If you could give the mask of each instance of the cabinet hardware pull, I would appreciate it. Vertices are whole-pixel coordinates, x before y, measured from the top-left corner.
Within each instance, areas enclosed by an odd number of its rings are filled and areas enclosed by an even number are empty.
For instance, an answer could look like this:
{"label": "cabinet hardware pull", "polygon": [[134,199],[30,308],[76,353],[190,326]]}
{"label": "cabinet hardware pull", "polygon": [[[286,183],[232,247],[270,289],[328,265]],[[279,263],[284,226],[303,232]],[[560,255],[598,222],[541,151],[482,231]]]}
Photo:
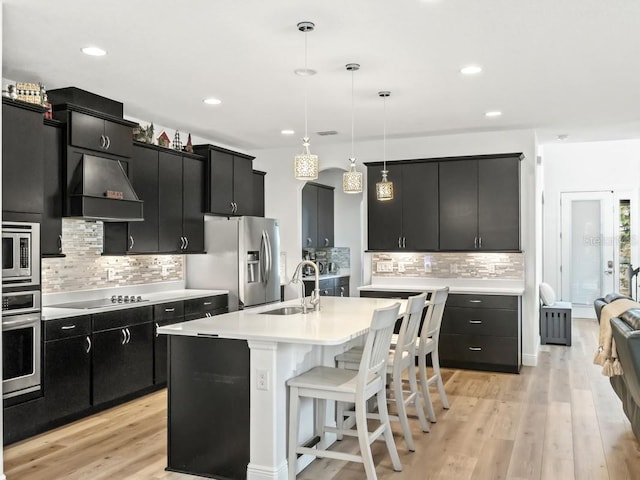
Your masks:
{"label": "cabinet hardware pull", "polygon": [[127,334],[127,344],[129,343],[131,339],[131,335],[129,330],[127,326],[126,330]]}
{"label": "cabinet hardware pull", "polygon": [[403,243],[402,247],[405,248],[406,248],[406,237],[403,237]]}
{"label": "cabinet hardware pull", "polygon": [[155,337],[157,338],[159,335],[158,330],[159,326],[157,322],[155,324]]}
{"label": "cabinet hardware pull", "polygon": [[58,249],[59,253],[62,253],[62,234],[58,235]]}
{"label": "cabinet hardware pull", "polygon": [[327,246],[329,245],[329,239],[325,237],[324,242],[326,247]]}
{"label": "cabinet hardware pull", "polygon": [[61,330],[71,330],[76,328],[76,327],[75,323],[74,325],[66,325],[61,327]]}
{"label": "cabinet hardware pull", "polygon": [[398,237],[398,248],[401,248],[401,237]]}
{"label": "cabinet hardware pull", "polygon": [[479,300],[475,299],[473,300],[469,300],[470,303],[482,303],[482,300]]}
{"label": "cabinet hardware pull", "polygon": [[232,213],[234,213],[234,202],[230,202],[231,212]]}
{"label": "cabinet hardware pull", "polygon": [[203,302],[204,307],[205,306],[209,306],[212,305],[212,302],[205,302],[207,301]]}
{"label": "cabinet hardware pull", "polygon": [[170,313],[170,312],[174,312],[175,310],[175,308],[165,308],[165,312]]}
{"label": "cabinet hardware pull", "polygon": [[479,240],[479,248],[482,248],[482,238],[480,235]]}
{"label": "cabinet hardware pull", "polygon": [[478,248],[478,237],[476,237],[478,236],[474,237],[474,248]]}
{"label": "cabinet hardware pull", "polygon": [[129,236],[130,243],[129,248],[130,250],[133,249],[135,243],[134,239],[132,235]]}
{"label": "cabinet hardware pull", "polygon": [[472,324],[482,324],[482,321],[480,320],[469,320],[469,323]]}
{"label": "cabinet hardware pull", "polygon": [[310,237],[307,237],[307,244],[309,247],[312,243],[312,241]]}
{"label": "cabinet hardware pull", "polygon": [[123,346],[126,343],[127,337],[125,330],[126,329],[122,329],[121,332],[123,336],[123,339],[121,343]]}
{"label": "cabinet hardware pull", "polygon": [[105,149],[107,149],[107,151],[110,147],[111,141],[109,136],[106,136],[106,141],[107,141]]}
{"label": "cabinet hardware pull", "polygon": [[87,344],[86,354],[87,353],[89,353],[91,349],[92,345],[92,344],[91,340],[89,336],[86,336]]}
{"label": "cabinet hardware pull", "polygon": [[469,350],[472,351],[480,351],[483,349],[480,347],[469,347]]}
{"label": "cabinet hardware pull", "polygon": [[189,242],[188,241],[188,237],[185,236],[184,239],[185,237],[185,246],[184,248],[185,250],[188,249]]}
{"label": "cabinet hardware pull", "polygon": [[106,139],[104,135],[101,135],[100,138],[100,144],[101,148],[105,148],[106,143]]}

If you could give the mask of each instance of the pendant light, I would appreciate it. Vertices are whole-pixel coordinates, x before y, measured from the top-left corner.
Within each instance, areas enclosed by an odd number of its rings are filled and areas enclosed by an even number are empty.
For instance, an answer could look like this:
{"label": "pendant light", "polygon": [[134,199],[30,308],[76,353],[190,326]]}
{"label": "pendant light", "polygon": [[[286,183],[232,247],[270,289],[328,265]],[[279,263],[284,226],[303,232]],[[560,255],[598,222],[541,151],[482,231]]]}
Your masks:
{"label": "pendant light", "polygon": [[390,96],[390,91],[381,91],[377,94],[384,99],[383,133],[383,163],[382,178],[380,182],[376,183],[376,192],[377,200],[384,201],[392,200],[394,196],[393,187],[393,183],[387,179],[388,170],[386,168],[386,98]]}
{"label": "pendant light", "polygon": [[[315,180],[318,176],[318,156],[310,153],[309,146],[309,140],[307,128],[307,81],[305,77],[304,105],[305,125],[305,134],[303,138],[303,149],[302,153],[295,156],[294,163],[294,174],[296,179],[301,180]],[[307,33],[313,31],[315,26],[313,22],[305,21],[297,24],[297,29],[305,34],[305,65],[304,69],[296,69],[295,74],[306,77],[316,74],[316,71],[307,68]]]}
{"label": "pendant light", "polygon": [[353,194],[361,193],[363,189],[363,173],[356,170],[356,161],[354,151],[354,72],[359,70],[360,65],[356,63],[351,63],[346,65],[346,69],[351,72],[352,76],[351,97],[352,102],[351,109],[351,148],[350,167],[349,171],[343,174],[343,189],[344,193]]}

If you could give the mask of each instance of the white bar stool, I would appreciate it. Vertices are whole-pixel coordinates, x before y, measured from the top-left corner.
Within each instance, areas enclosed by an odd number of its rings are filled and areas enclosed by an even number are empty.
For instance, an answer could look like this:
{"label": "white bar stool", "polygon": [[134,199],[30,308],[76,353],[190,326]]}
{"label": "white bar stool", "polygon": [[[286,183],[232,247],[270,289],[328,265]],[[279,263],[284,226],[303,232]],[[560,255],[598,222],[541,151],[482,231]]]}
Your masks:
{"label": "white bar stool", "polygon": [[[288,474],[289,480],[295,480],[297,467],[297,453],[363,463],[368,480],[377,480],[370,444],[382,435],[385,440],[392,462],[394,470],[401,471],[402,467],[393,438],[385,400],[385,381],[386,365],[392,332],[401,306],[397,303],[392,306],[375,310],[362,354],[360,365],[357,371],[321,366],[313,368],[306,372],[287,381],[289,392]],[[322,436],[326,432],[334,432],[340,435],[351,435],[359,437],[360,455],[355,455],[323,449],[305,447],[298,444],[299,405],[301,397],[310,397],[318,400],[319,405],[315,421],[316,435]],[[339,402],[355,403],[356,430],[341,430],[324,425],[324,413],[327,399]],[[366,401],[373,397],[377,398],[380,412],[380,426],[372,432],[368,431],[366,411]]]}
{"label": "white bar stool", "polygon": [[[426,292],[408,299],[407,309],[403,318],[395,349],[391,349],[388,354],[387,369],[387,374],[391,376],[393,397],[385,400],[390,403],[395,403],[398,415],[388,415],[392,419],[400,422],[407,447],[410,451],[416,451],[407,414],[407,407],[413,403],[423,431],[428,432],[429,428],[424,412],[418,389],[415,364],[416,348],[419,327],[426,300]],[[335,357],[338,368],[357,369],[363,352],[361,348],[355,347],[348,351]],[[353,415],[354,411],[344,411],[341,404],[337,410],[337,427],[341,428],[345,415],[349,417]],[[406,371],[410,387],[408,391],[403,389],[403,375]],[[377,414],[369,413],[368,418],[378,418]]]}

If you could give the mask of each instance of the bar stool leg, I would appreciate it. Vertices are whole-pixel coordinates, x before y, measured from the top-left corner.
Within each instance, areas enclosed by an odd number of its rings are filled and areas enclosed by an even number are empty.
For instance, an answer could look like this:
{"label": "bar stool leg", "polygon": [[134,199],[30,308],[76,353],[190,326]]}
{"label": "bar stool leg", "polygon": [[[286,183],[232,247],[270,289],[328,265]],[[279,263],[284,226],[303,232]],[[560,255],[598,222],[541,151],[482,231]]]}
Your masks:
{"label": "bar stool leg", "polygon": [[298,442],[299,406],[298,388],[294,387],[290,387],[289,390],[290,394],[289,405],[289,425],[288,448],[288,480],[296,480],[297,460],[297,455],[296,450]]}
{"label": "bar stool leg", "polygon": [[412,362],[409,366],[409,372],[408,374],[410,386],[410,390],[413,396],[414,400],[414,407],[417,413],[423,432],[429,432],[430,430],[429,424],[425,416],[420,394],[418,388],[416,375],[415,362]]}
{"label": "bar stool leg", "polygon": [[386,426],[385,432],[383,434],[392,463],[394,471],[402,471],[402,465],[400,461],[393,435],[389,418],[386,400],[386,395],[384,391],[382,391],[377,394],[379,408],[380,422]]}

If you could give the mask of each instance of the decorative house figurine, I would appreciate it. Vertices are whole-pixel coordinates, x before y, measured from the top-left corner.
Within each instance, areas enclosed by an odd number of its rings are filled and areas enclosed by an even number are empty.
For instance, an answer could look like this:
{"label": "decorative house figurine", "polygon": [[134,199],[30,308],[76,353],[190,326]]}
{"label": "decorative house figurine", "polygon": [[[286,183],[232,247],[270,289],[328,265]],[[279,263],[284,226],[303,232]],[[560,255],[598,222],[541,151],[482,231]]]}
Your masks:
{"label": "decorative house figurine", "polygon": [[193,147],[191,138],[191,134],[189,132],[187,142],[184,148],[184,151],[191,153],[193,153]]}
{"label": "decorative house figurine", "polygon": [[182,150],[182,143],[180,137],[180,132],[178,131],[176,131],[174,137],[172,145],[172,148],[176,150]]}
{"label": "decorative house figurine", "polygon": [[171,142],[170,138],[168,136],[164,130],[157,139],[157,141],[158,145],[164,147],[168,148],[170,146]]}
{"label": "decorative house figurine", "polygon": [[146,127],[139,126],[134,128],[133,132],[133,136],[134,140],[146,143],[151,144],[153,143],[153,139],[154,127],[152,123]]}

